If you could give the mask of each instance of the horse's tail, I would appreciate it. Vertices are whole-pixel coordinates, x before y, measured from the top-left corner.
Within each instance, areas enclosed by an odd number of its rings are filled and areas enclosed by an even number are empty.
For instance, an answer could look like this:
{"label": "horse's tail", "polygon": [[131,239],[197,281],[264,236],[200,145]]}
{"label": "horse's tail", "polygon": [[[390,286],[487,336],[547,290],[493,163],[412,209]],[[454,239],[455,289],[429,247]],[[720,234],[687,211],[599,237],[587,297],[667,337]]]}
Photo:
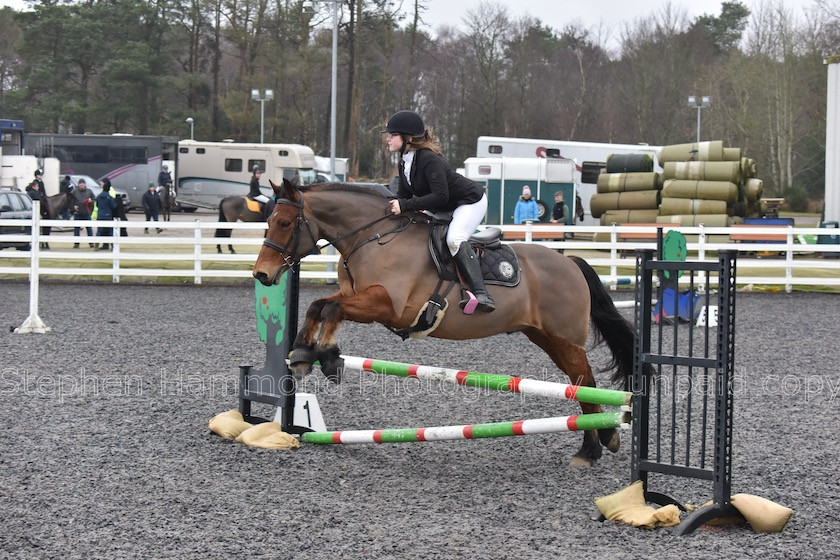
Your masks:
{"label": "horse's tail", "polygon": [[[570,256],[583,274],[589,287],[591,306],[590,315],[598,338],[596,342],[605,341],[612,354],[612,360],[606,369],[615,369],[612,379],[614,383],[623,382],[625,390],[629,390],[634,361],[634,329],[630,322],[618,312],[609,293],[603,285],[598,275],[592,267],[582,259],[574,256]],[[652,367],[648,363],[645,367]]]}

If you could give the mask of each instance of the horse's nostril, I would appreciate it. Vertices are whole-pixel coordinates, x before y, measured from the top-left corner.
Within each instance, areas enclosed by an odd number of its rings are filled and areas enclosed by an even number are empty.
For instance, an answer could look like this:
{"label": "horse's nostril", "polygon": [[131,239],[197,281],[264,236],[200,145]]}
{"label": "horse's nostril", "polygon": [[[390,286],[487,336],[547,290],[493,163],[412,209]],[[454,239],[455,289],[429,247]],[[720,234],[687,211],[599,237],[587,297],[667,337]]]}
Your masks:
{"label": "horse's nostril", "polygon": [[253,276],[262,284],[266,286],[270,286],[270,281],[267,274],[264,272],[256,272]]}

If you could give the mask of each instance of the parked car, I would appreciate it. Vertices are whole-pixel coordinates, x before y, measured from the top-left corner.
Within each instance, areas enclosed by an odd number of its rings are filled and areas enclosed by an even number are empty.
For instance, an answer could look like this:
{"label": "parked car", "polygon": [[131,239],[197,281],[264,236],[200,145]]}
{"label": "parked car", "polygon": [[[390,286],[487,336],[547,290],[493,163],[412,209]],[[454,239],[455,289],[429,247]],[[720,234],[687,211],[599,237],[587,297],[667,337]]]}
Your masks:
{"label": "parked car", "polygon": [[[16,189],[2,188],[0,191],[0,219],[17,219],[29,221],[32,219],[32,202],[28,194]],[[30,250],[30,242],[13,242],[3,241],[2,235],[7,234],[23,234],[28,235],[31,228],[27,225],[19,226],[0,226],[0,249],[8,247],[13,247],[18,250]]]}
{"label": "parked car", "polygon": [[[94,196],[98,196],[101,192],[101,188],[97,180],[87,175],[77,175],[71,174],[70,177],[72,188],[75,188],[79,179],[84,179],[87,188],[91,190]],[[127,192],[121,189],[115,189],[115,192],[121,201],[126,212],[130,211],[131,203]]]}

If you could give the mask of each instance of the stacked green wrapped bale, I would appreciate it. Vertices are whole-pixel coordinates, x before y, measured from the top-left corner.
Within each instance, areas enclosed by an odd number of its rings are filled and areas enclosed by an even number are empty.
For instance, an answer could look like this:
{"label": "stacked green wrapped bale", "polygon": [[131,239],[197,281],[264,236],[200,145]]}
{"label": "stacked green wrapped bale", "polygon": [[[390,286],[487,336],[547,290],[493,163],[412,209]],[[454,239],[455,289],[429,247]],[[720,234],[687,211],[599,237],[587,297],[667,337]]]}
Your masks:
{"label": "stacked green wrapped bale", "polygon": [[660,151],[659,159],[663,169],[663,189],[657,222],[690,226],[704,224],[708,226],[723,227],[739,222],[751,212],[751,200],[756,207],[761,194],[761,182],[755,178],[756,171],[754,159],[743,157],[741,148],[724,147],[722,140],[666,146]]}
{"label": "stacked green wrapped bale", "polygon": [[654,161],[648,154],[613,154],[608,157],[605,172],[598,176],[597,193],[590,199],[590,207],[593,217],[600,218],[601,225],[609,225],[613,223],[654,223],[659,213],[659,200],[662,184],[660,175],[653,171]]}

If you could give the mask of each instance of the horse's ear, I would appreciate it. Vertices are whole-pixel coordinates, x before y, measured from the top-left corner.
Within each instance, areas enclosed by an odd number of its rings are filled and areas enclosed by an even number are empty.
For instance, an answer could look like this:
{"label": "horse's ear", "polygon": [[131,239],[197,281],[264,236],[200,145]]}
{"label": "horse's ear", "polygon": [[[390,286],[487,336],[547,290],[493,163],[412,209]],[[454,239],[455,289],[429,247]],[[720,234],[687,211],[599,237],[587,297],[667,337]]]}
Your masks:
{"label": "horse's ear", "polygon": [[298,202],[297,190],[293,184],[285,177],[283,179],[283,183],[282,187],[285,192],[285,197],[290,200]]}

